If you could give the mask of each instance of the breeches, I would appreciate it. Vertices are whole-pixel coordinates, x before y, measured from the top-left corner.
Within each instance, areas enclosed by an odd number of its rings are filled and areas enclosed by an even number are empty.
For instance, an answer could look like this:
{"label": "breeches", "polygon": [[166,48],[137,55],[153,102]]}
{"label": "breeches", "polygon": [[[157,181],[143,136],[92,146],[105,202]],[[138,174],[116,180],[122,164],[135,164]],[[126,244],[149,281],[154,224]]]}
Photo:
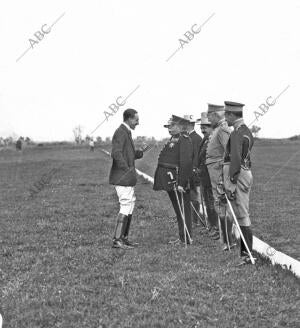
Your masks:
{"label": "breeches", "polygon": [[134,191],[134,187],[128,186],[115,186],[116,191],[118,196],[120,207],[120,213],[127,216],[128,215],[132,214],[135,204],[136,199]]}
{"label": "breeches", "polygon": [[[237,181],[236,188],[236,197],[231,203],[236,216],[241,227],[242,226],[250,226],[251,224],[249,213],[249,199],[251,187],[253,183],[253,177],[251,171],[241,168],[241,170]],[[229,165],[224,165],[224,173],[225,189],[226,187],[226,182],[228,178],[229,174]]]}
{"label": "breeches", "polygon": [[208,165],[207,166],[211,182],[212,190],[214,201],[215,210],[218,214],[220,218],[224,218],[228,212],[229,211],[226,211],[227,207],[228,206],[219,200],[219,195],[217,191],[217,186],[222,176],[222,163],[220,162],[215,162],[217,163],[212,163]]}

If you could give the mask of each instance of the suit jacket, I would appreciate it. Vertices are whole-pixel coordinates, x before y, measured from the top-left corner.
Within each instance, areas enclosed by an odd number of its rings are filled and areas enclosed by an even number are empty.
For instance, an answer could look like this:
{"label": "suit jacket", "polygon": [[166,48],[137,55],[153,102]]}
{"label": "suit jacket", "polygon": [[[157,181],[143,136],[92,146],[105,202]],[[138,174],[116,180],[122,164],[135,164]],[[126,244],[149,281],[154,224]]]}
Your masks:
{"label": "suit jacket", "polygon": [[200,143],[200,148],[198,160],[199,169],[198,170],[198,175],[200,182],[200,184],[204,187],[211,187],[211,183],[209,173],[206,164],[206,159],[207,147],[209,140],[209,135],[206,135],[202,140],[201,145]]}
{"label": "suit jacket", "polygon": [[112,167],[111,168],[109,178],[109,183],[113,185],[126,186],[135,186],[137,181],[136,175],[135,164],[135,160],[143,157],[143,151],[136,151],[131,135],[131,132],[127,129],[125,125],[121,124],[119,128],[115,132],[112,139],[112,149],[111,156],[113,159]]}

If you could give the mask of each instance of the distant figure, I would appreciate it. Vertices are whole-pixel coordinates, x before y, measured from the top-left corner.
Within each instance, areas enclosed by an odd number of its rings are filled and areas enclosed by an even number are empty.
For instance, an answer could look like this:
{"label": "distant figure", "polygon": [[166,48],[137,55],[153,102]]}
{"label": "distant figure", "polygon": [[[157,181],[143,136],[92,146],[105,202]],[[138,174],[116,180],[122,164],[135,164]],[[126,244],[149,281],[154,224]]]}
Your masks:
{"label": "distant figure", "polygon": [[89,143],[90,149],[90,151],[94,152],[94,140],[92,139],[91,138]]}
{"label": "distant figure", "polygon": [[19,138],[16,143],[16,150],[17,150],[21,151],[22,149],[22,142],[21,138]]}

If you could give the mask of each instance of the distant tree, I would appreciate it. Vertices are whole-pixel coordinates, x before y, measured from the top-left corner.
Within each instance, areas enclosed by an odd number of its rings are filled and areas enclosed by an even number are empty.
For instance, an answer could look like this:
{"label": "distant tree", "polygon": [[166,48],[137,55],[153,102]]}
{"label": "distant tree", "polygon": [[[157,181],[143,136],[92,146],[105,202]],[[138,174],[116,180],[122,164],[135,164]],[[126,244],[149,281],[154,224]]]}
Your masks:
{"label": "distant tree", "polygon": [[32,144],[32,140],[28,137],[25,138],[25,143],[29,145],[30,144]]}
{"label": "distant tree", "polygon": [[73,130],[73,132],[75,141],[77,144],[81,144],[82,140],[82,127],[80,125],[76,126]]}
{"label": "distant tree", "polygon": [[294,136],[293,136],[289,138],[288,139],[292,141],[300,140],[300,135],[296,135]]}
{"label": "distant tree", "polygon": [[90,143],[89,142],[91,139],[92,138],[88,135],[86,135],[85,140],[86,143]]}
{"label": "distant tree", "polygon": [[253,125],[250,130],[255,138],[259,137],[258,136],[258,134],[261,129],[261,128],[255,125]]}
{"label": "distant tree", "polygon": [[105,142],[106,143],[111,143],[111,138],[110,137],[106,137]]}
{"label": "distant tree", "polygon": [[9,145],[13,145],[14,143],[14,141],[12,137],[11,136],[4,139],[4,141],[6,146]]}
{"label": "distant tree", "polygon": [[96,141],[99,145],[100,144],[102,143],[102,139],[99,135],[96,139]]}

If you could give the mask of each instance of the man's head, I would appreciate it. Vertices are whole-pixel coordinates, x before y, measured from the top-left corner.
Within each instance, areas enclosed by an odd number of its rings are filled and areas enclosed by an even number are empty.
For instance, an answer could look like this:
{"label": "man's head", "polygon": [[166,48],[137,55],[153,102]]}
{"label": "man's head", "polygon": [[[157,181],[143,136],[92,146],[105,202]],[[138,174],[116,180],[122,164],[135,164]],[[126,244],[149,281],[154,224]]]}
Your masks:
{"label": "man's head", "polygon": [[172,122],[168,127],[169,134],[173,136],[178,134],[182,132],[182,126],[180,124]]}
{"label": "man's head", "polygon": [[130,109],[126,109],[123,113],[123,119],[124,123],[128,124],[129,128],[130,127],[133,131],[138,124],[139,126],[139,119],[138,112],[134,109],[128,108]]}
{"label": "man's head", "polygon": [[210,135],[213,129],[211,126],[212,125],[209,125],[201,124],[200,128],[202,133],[204,136],[209,135]]}
{"label": "man's head", "polygon": [[244,104],[229,101],[225,101],[225,120],[227,121],[228,125],[229,126],[233,126],[235,121],[238,119],[243,118],[243,108]]}
{"label": "man's head", "polygon": [[207,114],[207,112],[202,112],[201,115],[201,119],[197,120],[202,123],[200,123],[200,127],[201,131],[204,136],[209,135],[212,131],[211,123],[208,119]]}
{"label": "man's head", "polygon": [[193,115],[184,115],[183,118],[187,121],[185,125],[185,130],[190,133],[191,132],[195,129],[195,124],[196,120],[195,120]]}
{"label": "man's head", "polygon": [[211,123],[212,128],[216,127],[221,120],[224,119],[225,115],[224,106],[220,105],[208,104],[207,118]]}
{"label": "man's head", "polygon": [[188,126],[189,122],[186,120],[180,117],[173,115],[172,116],[172,117],[167,126],[166,124],[166,127],[168,127],[169,134],[173,136],[185,131],[187,131]]}

